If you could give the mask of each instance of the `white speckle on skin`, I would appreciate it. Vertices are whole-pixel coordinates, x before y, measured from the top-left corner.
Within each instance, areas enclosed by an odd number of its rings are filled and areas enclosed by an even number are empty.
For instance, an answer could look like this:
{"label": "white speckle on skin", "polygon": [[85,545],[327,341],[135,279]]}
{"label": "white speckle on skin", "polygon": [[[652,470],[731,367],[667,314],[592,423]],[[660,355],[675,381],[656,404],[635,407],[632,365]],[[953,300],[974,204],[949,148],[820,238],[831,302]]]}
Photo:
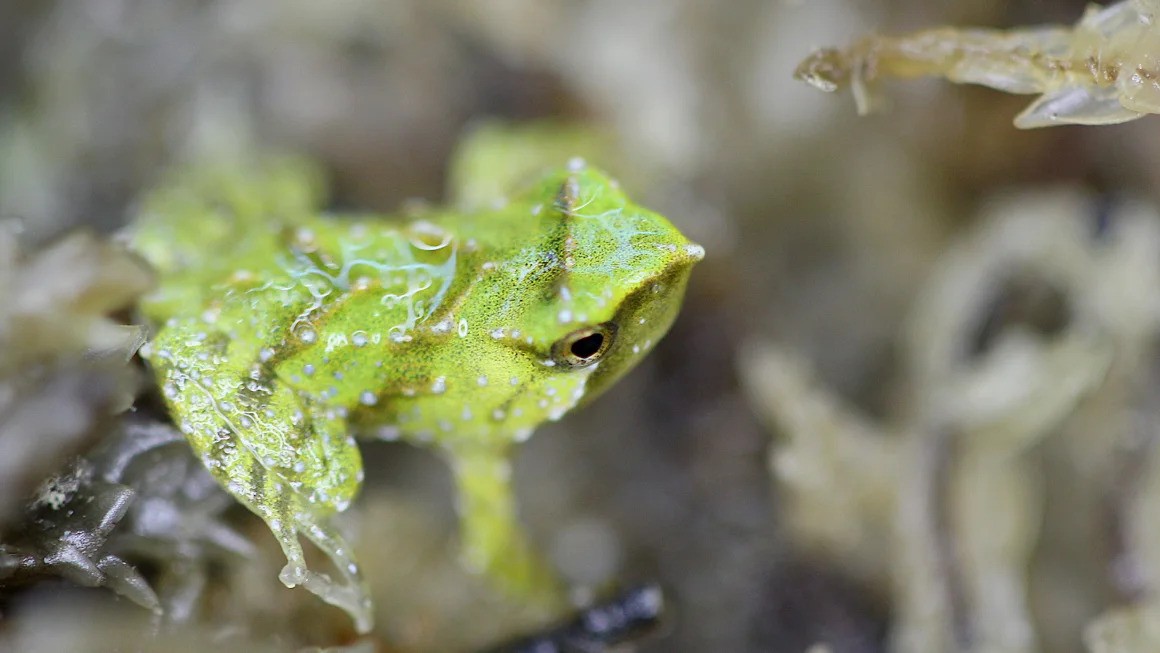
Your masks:
{"label": "white speckle on skin", "polygon": [[461,417],[462,421],[470,421],[473,417],[473,415],[470,406],[465,405],[462,412]]}
{"label": "white speckle on skin", "polygon": [[525,442],[530,438],[534,431],[535,430],[531,428],[526,427],[516,430],[513,434],[513,439],[517,442]]}
{"label": "white speckle on skin", "polygon": [[451,422],[447,420],[439,420],[438,424],[441,431],[448,433],[453,430],[453,426]]}
{"label": "white speckle on skin", "polygon": [[451,318],[445,318],[431,327],[431,332],[440,335],[449,333],[453,325]]}
{"label": "white speckle on skin", "polygon": [[493,410],[491,415],[492,419],[496,421],[500,421],[504,420],[506,416],[505,412],[501,409],[498,408]]}
{"label": "white speckle on skin", "polygon": [[632,352],[635,354],[639,354],[640,352],[640,346],[635,344],[634,344],[632,348]]}
{"label": "white speckle on skin", "polygon": [[494,339],[501,339],[505,337],[505,331],[502,327],[498,328],[492,330],[489,335]]}
{"label": "white speckle on skin", "polygon": [[584,170],[586,166],[586,163],[584,159],[580,157],[572,157],[568,162],[567,167],[570,172],[579,172]]}
{"label": "white speckle on skin", "polygon": [[399,439],[401,435],[400,429],[396,426],[384,426],[379,428],[376,432],[376,438],[386,441],[394,441]]}
{"label": "white speckle on skin", "polygon": [[556,365],[555,361],[554,361],[550,359],[546,359],[542,361],[541,360],[541,364],[546,367],[553,367]]}
{"label": "white speckle on skin", "polygon": [[351,341],[354,345],[359,347],[364,346],[368,343],[368,337],[366,333],[361,331],[355,331],[351,336]]}
{"label": "white speckle on skin", "polygon": [[341,380],[345,377],[341,371],[336,371],[333,373],[333,377],[337,380]]}
{"label": "white speckle on skin", "polygon": [[481,266],[482,271],[489,271],[494,270],[498,265],[494,262],[489,261],[485,262]]}
{"label": "white speckle on skin", "polygon": [[447,387],[446,382],[446,377],[440,376],[435,379],[431,387],[431,391],[435,394],[442,394],[446,391]]}
{"label": "white speckle on skin", "polygon": [[317,334],[311,329],[303,329],[299,334],[299,338],[306,343],[312,343],[316,340]]}
{"label": "white speckle on skin", "polygon": [[510,385],[514,386],[518,386],[520,382],[518,377],[512,376],[509,381]]}
{"label": "white speckle on skin", "polygon": [[557,319],[559,323],[563,324],[567,324],[572,322],[573,318],[573,312],[569,309],[561,309],[558,313]]}
{"label": "white speckle on skin", "polygon": [[327,339],[326,352],[331,352],[337,348],[346,346],[348,344],[348,340],[346,334],[331,334]]}
{"label": "white speckle on skin", "polygon": [[377,398],[374,392],[367,390],[360,394],[359,400],[362,405],[369,406],[374,406],[377,402]]}
{"label": "white speckle on skin", "polygon": [[264,363],[267,362],[273,358],[276,352],[271,348],[267,347],[263,348],[259,351],[259,361]]}
{"label": "white speckle on skin", "polygon": [[315,366],[312,364],[305,364],[303,367],[303,374],[307,376],[312,376],[315,372]]}
{"label": "white speckle on skin", "polygon": [[462,338],[466,337],[468,333],[468,323],[466,319],[461,318],[458,323],[458,327],[457,332],[459,337]]}
{"label": "white speckle on skin", "polygon": [[531,207],[531,215],[537,216],[541,213],[543,208],[543,204],[537,203]]}
{"label": "white speckle on skin", "polygon": [[488,384],[488,379],[486,375],[482,375],[477,378],[477,385],[480,387],[486,387]]}
{"label": "white speckle on skin", "polygon": [[297,461],[293,466],[293,471],[297,473],[301,473],[305,471],[306,467],[305,463],[302,461]]}
{"label": "white speckle on skin", "polygon": [[641,317],[639,320],[639,324],[643,326],[646,322],[646,318],[645,317]]}
{"label": "white speckle on skin", "polygon": [[704,258],[705,252],[704,248],[700,245],[694,244],[689,244],[685,246],[685,253],[698,261]]}

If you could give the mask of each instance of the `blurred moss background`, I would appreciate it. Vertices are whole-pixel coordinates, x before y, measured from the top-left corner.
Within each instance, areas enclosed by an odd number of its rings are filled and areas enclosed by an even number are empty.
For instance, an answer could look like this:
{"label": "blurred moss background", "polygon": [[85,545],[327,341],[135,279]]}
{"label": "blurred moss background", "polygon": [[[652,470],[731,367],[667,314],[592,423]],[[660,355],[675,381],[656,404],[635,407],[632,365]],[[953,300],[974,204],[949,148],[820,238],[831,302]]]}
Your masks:
{"label": "blurred moss background", "polygon": [[[1153,591],[1157,537],[1145,527],[1157,420],[1153,264],[1106,244],[1125,210],[1147,243],[1160,193],[1160,117],[1112,127],[1016,131],[1010,121],[1030,99],[930,80],[893,85],[891,111],[858,119],[848,98],[823,95],[791,79],[792,68],[815,46],[844,44],[865,31],[898,32],[941,24],[1011,26],[1078,20],[1083,1],[625,0],[11,0],[0,5],[0,218],[17,218],[31,247],[80,226],[110,234],[133,216],[134,201],[174,160],[253,147],[305,152],[329,171],[334,206],[391,212],[410,198],[441,199],[453,150],[466,131],[488,119],[592,124],[609,134],[620,154],[602,164],[620,175],[641,202],[664,213],[709,254],[694,274],[684,312],[670,335],[620,389],[532,438],[517,464],[522,516],[535,538],[575,584],[597,594],[610,583],[658,580],[667,590],[672,614],[661,634],[638,645],[638,651],[802,651],[818,643],[843,653],[897,650],[1084,651],[1083,628],[1112,607],[1145,603]],[[454,535],[447,473],[432,456],[397,445],[367,445],[368,484],[350,519],[374,588],[381,627],[367,651],[471,650],[532,626],[456,569],[448,542]],[[257,563],[210,563],[178,641],[244,650],[258,640],[280,650],[338,642],[341,616],[275,585],[277,550],[248,513],[217,506],[214,514],[255,542]],[[1101,363],[1063,363],[1024,404],[1055,401],[1051,417],[999,436],[1019,440],[991,458],[970,456],[974,403],[953,419],[923,420],[923,393],[963,396],[947,375],[923,377],[908,357],[924,355],[909,325],[949,322],[966,365],[994,349],[983,388],[1020,389],[1019,353],[990,347],[1011,327],[1045,344],[1026,358],[1034,372],[1069,335],[1094,333]],[[147,613],[104,592],[0,585],[0,635],[19,650],[114,650],[153,631]],[[989,572],[968,560],[970,532],[1007,519],[1026,532],[998,575],[1019,586],[1013,635],[988,633],[987,594],[971,584]],[[834,433],[813,493],[775,460],[826,424]],[[1024,214],[1057,216],[1068,243],[1053,250],[1052,225],[989,237],[986,225]],[[998,489],[973,518],[956,513],[957,477]],[[56,462],[123,432],[102,422],[51,449]],[[174,560],[203,564],[181,541],[182,555],[152,550],[146,578],[161,579]],[[955,255],[994,272],[973,285],[952,282]],[[797,419],[792,412],[814,400],[841,403],[833,419]],[[928,569],[897,553],[908,545],[928,546],[938,578],[913,579]],[[929,532],[906,539],[906,502],[918,501]],[[799,364],[813,391],[789,377],[762,386],[764,371]],[[18,487],[28,493],[54,467],[38,458]],[[1044,255],[990,255],[1011,238]],[[913,455],[881,451],[877,440],[922,443]],[[929,588],[933,617],[912,614],[919,586]],[[0,458],[27,432],[0,429]],[[830,484],[851,501],[836,509],[825,502]],[[884,496],[877,513],[859,512],[874,491]],[[1125,307],[1145,307],[1114,324],[1103,319]],[[1084,377],[1069,392],[1051,394],[1074,373]],[[15,327],[3,333],[8,349],[24,341]],[[863,469],[864,481],[825,473]],[[20,281],[33,296],[46,276]],[[0,517],[14,510],[12,496],[0,498]],[[7,369],[9,387],[31,378]],[[10,517],[6,538],[21,536]]]}

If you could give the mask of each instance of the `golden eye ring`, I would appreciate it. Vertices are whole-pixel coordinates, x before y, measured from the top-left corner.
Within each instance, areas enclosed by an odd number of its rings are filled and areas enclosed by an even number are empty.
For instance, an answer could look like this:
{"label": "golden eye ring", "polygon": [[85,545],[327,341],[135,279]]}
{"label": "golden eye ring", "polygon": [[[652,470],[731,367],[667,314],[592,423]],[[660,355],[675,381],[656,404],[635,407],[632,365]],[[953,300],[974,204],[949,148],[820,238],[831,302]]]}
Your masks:
{"label": "golden eye ring", "polygon": [[570,333],[559,340],[552,346],[552,359],[559,365],[571,368],[580,368],[589,366],[599,361],[610,348],[615,339],[617,329],[614,323],[609,322],[579,329]]}

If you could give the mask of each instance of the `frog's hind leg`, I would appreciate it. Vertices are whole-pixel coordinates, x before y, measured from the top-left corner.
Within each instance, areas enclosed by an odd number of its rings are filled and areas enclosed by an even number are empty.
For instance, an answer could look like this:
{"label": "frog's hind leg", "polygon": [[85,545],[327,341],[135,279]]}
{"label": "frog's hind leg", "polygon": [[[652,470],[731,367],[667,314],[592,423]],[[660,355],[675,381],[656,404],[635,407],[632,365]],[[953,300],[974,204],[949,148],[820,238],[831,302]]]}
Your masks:
{"label": "frog's hind leg", "polygon": [[[215,334],[204,334],[196,320],[187,325],[177,320],[153,342],[149,358],[158,375],[173,417],[197,454],[221,486],[269,525],[288,560],[279,577],[289,587],[301,585],[325,601],[348,611],[361,633],[372,628],[369,594],[348,547],[331,519],[347,507],[362,483],[361,455],[337,415],[309,406],[296,392],[270,378],[263,368],[246,363],[247,358],[227,355],[228,341]],[[336,566],[336,578],[308,569],[298,535],[303,535],[317,544]],[[199,345],[191,350],[187,342]]]}

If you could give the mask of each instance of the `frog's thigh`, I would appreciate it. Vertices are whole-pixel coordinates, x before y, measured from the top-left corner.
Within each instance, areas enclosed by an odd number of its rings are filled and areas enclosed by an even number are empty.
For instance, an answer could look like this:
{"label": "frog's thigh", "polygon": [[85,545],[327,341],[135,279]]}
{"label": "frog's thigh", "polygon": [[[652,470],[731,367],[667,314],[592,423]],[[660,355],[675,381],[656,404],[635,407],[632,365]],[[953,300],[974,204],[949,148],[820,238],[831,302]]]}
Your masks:
{"label": "frog's thigh", "polygon": [[512,488],[510,459],[505,447],[455,447],[448,451],[458,490],[457,508],[460,514],[463,555],[468,566],[489,576],[500,586],[520,598],[534,601],[549,608],[556,608],[563,599],[563,592],[556,575],[529,543],[516,514]]}

